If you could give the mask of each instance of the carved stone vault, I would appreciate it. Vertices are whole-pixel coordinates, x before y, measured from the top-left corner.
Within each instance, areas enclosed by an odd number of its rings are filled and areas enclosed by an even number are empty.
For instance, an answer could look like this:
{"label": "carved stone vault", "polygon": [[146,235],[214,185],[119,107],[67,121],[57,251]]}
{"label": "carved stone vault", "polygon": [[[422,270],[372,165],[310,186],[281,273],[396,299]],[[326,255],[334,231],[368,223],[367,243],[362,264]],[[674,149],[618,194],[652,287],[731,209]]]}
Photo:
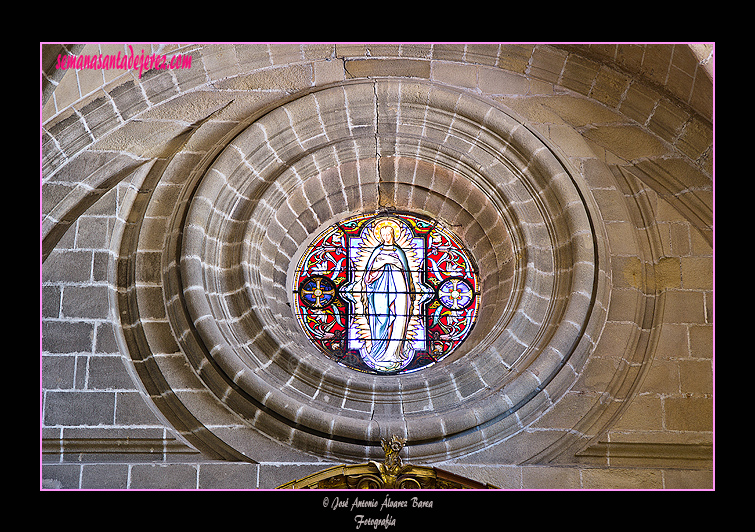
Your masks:
{"label": "carved stone vault", "polygon": [[[712,427],[708,422],[712,390],[712,260],[712,118],[704,92],[711,79],[688,48],[677,45],[664,82],[630,60],[631,49],[529,45],[429,46],[192,45],[170,49],[193,56],[191,69],[125,73],[96,88],[79,82],[80,97],[66,105],[63,78],[49,74],[42,134],[42,236],[43,288],[60,296],[58,310],[45,316],[43,356],[60,361],[64,354],[55,332],[77,321],[65,301],[77,289],[88,284],[107,288],[107,311],[86,323],[112,326],[115,344],[135,387],[158,420],[189,449],[206,459],[257,463],[274,462],[284,448],[326,462],[361,464],[385,484],[377,459],[384,457],[383,440],[394,434],[404,441],[407,458],[418,465],[463,460],[481,464],[635,465],[710,470]],[[360,373],[323,356],[304,335],[291,311],[293,269],[313,238],[327,227],[356,213],[411,212],[436,219],[457,234],[479,269],[480,305],[478,320],[464,344],[449,357],[421,371],[395,376]],[[87,249],[102,273],[76,282],[67,266],[78,249]],[[101,245],[82,248],[85,223],[95,220],[106,226]],[[69,425],[48,415],[45,425],[66,432]],[[681,71],[694,73],[695,86],[683,90]],[[50,392],[45,415],[54,411]],[[112,211],[95,210],[112,201]],[[654,49],[645,48],[647,65]]]}

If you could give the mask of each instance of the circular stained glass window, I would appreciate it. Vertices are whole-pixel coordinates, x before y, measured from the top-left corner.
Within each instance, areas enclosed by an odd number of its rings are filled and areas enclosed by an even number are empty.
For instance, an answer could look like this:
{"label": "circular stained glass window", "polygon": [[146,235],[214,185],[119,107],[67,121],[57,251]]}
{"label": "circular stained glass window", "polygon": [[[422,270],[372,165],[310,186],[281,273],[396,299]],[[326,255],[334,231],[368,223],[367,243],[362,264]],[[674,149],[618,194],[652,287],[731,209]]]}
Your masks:
{"label": "circular stained glass window", "polygon": [[304,332],[318,349],[337,362],[355,370],[377,374],[396,374],[419,370],[440,360],[455,350],[469,334],[477,317],[479,302],[478,275],[470,256],[452,233],[435,221],[415,214],[361,214],[335,224],[318,235],[303,255],[295,271],[293,302],[297,318]]}

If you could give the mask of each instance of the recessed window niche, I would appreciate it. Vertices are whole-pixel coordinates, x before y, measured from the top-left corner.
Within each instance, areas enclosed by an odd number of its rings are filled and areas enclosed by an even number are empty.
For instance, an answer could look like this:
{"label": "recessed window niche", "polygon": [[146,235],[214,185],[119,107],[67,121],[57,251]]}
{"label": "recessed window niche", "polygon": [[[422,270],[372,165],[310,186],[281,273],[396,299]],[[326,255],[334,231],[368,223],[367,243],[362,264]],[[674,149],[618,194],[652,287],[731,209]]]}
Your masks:
{"label": "recessed window niche", "polygon": [[[580,176],[538,135],[509,111],[464,92],[424,81],[352,80],[300,94],[250,118],[217,154],[193,172],[165,229],[171,237],[163,253],[166,318],[184,356],[202,382],[240,421],[278,441],[291,442],[315,455],[360,461],[381,456],[380,440],[393,434],[406,439],[408,459],[431,461],[462,455],[511,435],[548,408],[569,386],[573,368],[582,363],[592,345],[588,335],[600,328],[604,314],[591,318],[604,295],[600,278],[602,240],[590,218],[599,215],[580,190]],[[230,438],[221,430],[201,430],[211,444],[243,453],[244,442]],[[123,349],[137,351],[145,345],[135,341]]]}

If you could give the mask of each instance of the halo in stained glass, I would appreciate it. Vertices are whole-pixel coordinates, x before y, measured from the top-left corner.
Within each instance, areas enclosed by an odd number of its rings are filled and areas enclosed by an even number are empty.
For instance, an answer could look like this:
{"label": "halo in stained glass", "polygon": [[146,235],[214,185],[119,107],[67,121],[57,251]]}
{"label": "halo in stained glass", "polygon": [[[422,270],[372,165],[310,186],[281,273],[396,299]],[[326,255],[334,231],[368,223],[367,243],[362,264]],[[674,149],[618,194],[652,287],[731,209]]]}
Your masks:
{"label": "halo in stained glass", "polygon": [[392,375],[414,371],[427,367],[442,359],[458,348],[472,330],[477,317],[479,302],[478,274],[471,258],[455,235],[436,221],[415,213],[360,214],[335,224],[317,236],[301,258],[295,271],[294,288],[294,310],[299,323],[313,345],[333,360],[354,370],[377,374]]}

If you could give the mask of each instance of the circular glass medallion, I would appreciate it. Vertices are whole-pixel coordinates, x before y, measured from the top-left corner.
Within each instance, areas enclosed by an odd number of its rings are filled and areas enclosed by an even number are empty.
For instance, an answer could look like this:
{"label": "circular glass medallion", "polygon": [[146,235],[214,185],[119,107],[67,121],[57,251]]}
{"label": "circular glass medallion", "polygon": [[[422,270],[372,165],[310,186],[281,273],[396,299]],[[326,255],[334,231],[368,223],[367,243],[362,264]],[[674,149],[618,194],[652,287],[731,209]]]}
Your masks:
{"label": "circular glass medallion", "polygon": [[314,308],[323,308],[332,304],[335,297],[335,286],[332,280],[324,276],[314,276],[305,280],[300,286],[299,291],[299,295],[302,302],[309,307]]}
{"label": "circular glass medallion", "polygon": [[456,278],[444,281],[440,286],[438,290],[440,300],[444,307],[456,310],[465,308],[473,301],[474,295],[470,286],[463,278]]}
{"label": "circular glass medallion", "polygon": [[437,362],[455,350],[469,334],[477,318],[479,299],[478,275],[470,256],[452,233],[433,220],[414,214],[361,214],[333,225],[318,235],[299,261],[294,280],[294,303],[296,316],[306,335],[319,350],[337,362],[358,371],[379,374],[395,374],[418,370]]}

